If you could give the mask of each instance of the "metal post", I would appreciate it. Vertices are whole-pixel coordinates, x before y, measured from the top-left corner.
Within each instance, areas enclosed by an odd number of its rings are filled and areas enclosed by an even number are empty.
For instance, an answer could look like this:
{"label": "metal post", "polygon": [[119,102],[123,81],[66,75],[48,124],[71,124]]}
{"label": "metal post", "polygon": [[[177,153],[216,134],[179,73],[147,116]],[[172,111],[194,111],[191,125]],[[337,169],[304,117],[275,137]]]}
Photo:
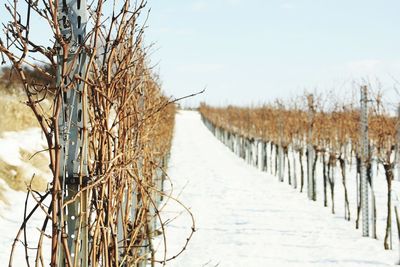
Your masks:
{"label": "metal post", "polygon": [[399,103],[398,109],[397,126],[397,137],[396,152],[397,174],[397,180],[400,181],[400,105]]}
{"label": "metal post", "polygon": [[237,156],[237,143],[238,143],[237,139],[238,139],[236,134],[233,134],[232,139],[233,137],[233,151]]}
{"label": "metal post", "polygon": [[307,139],[307,183],[308,181],[307,188],[308,198],[311,200],[316,200],[315,183],[313,167],[313,165],[315,158],[315,153],[314,148],[312,143],[313,141],[313,133],[314,115],[315,111],[314,104],[314,98],[312,94],[311,94],[307,96],[308,104],[308,117],[309,129]]}
{"label": "metal post", "polygon": [[232,137],[232,143],[233,141],[232,145],[233,147],[233,151],[237,156],[237,150],[238,146],[237,145],[238,141],[237,134],[233,134]]}
{"label": "metal post", "polygon": [[283,149],[282,145],[279,145],[278,148],[278,177],[280,182],[283,182],[284,180],[284,156]]}
{"label": "metal post", "polygon": [[297,189],[297,168],[296,157],[296,153],[295,149],[292,149],[292,159],[293,165],[292,163],[293,169],[293,188]]}
{"label": "metal post", "polygon": [[238,155],[240,158],[244,158],[242,157],[243,151],[242,153],[243,149],[242,137],[238,135]]}
{"label": "metal post", "polygon": [[237,135],[237,153],[239,157],[242,157],[242,137],[239,135]]}
{"label": "metal post", "polygon": [[268,153],[269,149],[269,143],[270,142],[266,141],[264,143],[264,161],[265,159],[264,164],[264,168],[265,172],[268,172],[269,168],[268,161],[269,159],[272,155]]}
{"label": "metal post", "polygon": [[257,167],[258,162],[259,158],[258,157],[258,141],[254,139],[253,138],[252,145],[252,165],[255,167]]}
{"label": "metal post", "polygon": [[[278,177],[280,182],[283,182],[284,180],[284,162],[283,143],[283,120],[282,116],[279,116],[278,127],[279,133],[279,137],[278,156]],[[283,105],[280,104],[279,106],[283,111]]]}
{"label": "metal post", "polygon": [[364,237],[369,236],[369,213],[368,190],[367,169],[368,151],[368,147],[369,143],[368,136],[368,111],[367,86],[361,86],[361,94],[360,127],[360,144],[361,164],[360,168],[361,176],[361,198],[362,220],[362,233]]}
{"label": "metal post", "polygon": [[252,152],[251,142],[249,138],[247,140],[247,163],[250,164],[251,164],[252,155],[251,151]]}
{"label": "metal post", "polygon": [[265,155],[265,143],[263,141],[259,140],[258,140],[257,144],[258,162],[258,166],[259,170],[264,171]]}
{"label": "metal post", "polygon": [[[147,256],[150,252],[150,248],[151,244],[149,241],[151,237],[147,237],[147,233],[146,232],[142,234],[148,238],[145,238],[142,244],[143,247],[140,250],[139,256],[140,256],[146,255],[142,260],[138,262],[137,267],[145,267],[147,264]],[[140,96],[138,100],[139,114],[139,121],[144,120],[146,104],[145,101],[145,91],[143,87],[140,87]],[[143,181],[144,179],[144,174],[145,160],[144,155],[140,154],[138,161],[138,167],[139,179]],[[147,218],[150,225],[150,230],[149,232],[152,232],[151,226],[152,212],[151,207],[150,205],[148,212],[148,216]],[[139,206],[144,205],[144,204],[141,198],[138,202]],[[140,151],[144,151],[141,149],[143,148],[141,143],[140,146]],[[134,192],[138,195],[140,195],[139,192]],[[219,131],[219,134],[221,134],[221,131]],[[142,198],[142,196],[139,197]]]}
{"label": "metal post", "polygon": [[240,138],[238,134],[235,134],[235,151],[236,155],[240,157]]}
{"label": "metal post", "polygon": [[[65,61],[63,51],[59,48],[58,58],[57,85],[63,88],[62,96],[62,107],[59,120],[59,125],[60,132],[59,136],[61,148],[60,160],[60,183],[62,187],[62,203],[69,201],[77,194],[88,181],[87,156],[88,151],[87,130],[88,113],[87,108],[87,94],[84,83],[76,80],[75,75],[82,77],[86,76],[87,60],[85,50],[81,49],[86,35],[87,13],[86,0],[58,0],[59,7],[57,16],[63,38],[70,45]],[[87,207],[88,203],[88,192],[84,192],[59,213],[60,229],[65,229],[65,236],[60,237],[58,248],[58,266],[66,266],[66,256],[63,247],[61,238],[67,241],[68,249],[73,266],[88,266],[88,213]]]}
{"label": "metal post", "polygon": [[248,163],[249,163],[250,155],[250,151],[249,146],[250,148],[249,142],[247,138],[245,138],[245,143],[244,141],[245,149],[245,162]]}

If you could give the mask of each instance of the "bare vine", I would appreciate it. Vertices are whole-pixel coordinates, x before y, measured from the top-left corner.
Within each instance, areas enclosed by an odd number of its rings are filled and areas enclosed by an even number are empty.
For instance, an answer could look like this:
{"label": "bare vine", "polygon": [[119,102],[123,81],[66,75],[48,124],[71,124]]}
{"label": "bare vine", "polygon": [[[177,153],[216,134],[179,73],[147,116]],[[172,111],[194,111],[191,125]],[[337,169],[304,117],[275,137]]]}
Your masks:
{"label": "bare vine", "polygon": [[[160,87],[147,64],[147,50],[143,44],[143,35],[148,14],[143,15],[147,2],[143,0],[135,1],[127,0],[119,1],[93,0],[88,7],[87,35],[79,44],[73,43],[61,28],[59,14],[64,5],[64,1],[44,0],[14,0],[4,5],[9,17],[9,22],[3,26],[3,34],[0,38],[0,53],[4,65],[10,63],[14,72],[18,75],[27,98],[26,104],[31,108],[47,140],[49,159],[53,178],[47,192],[43,194],[30,192],[37,203],[31,211],[27,211],[11,251],[9,266],[12,266],[14,251],[23,232],[27,267],[31,263],[26,236],[26,227],[33,213],[42,210],[46,215],[41,228],[34,258],[35,267],[47,265],[41,250],[46,239],[51,238],[51,266],[58,266],[60,251],[65,255],[65,266],[79,266],[79,262],[73,259],[74,251],[70,251],[66,239],[68,235],[63,212],[70,203],[78,200],[81,204],[87,201],[88,209],[82,211],[80,221],[89,234],[90,244],[88,255],[90,266],[134,266],[141,262],[166,263],[180,254],[167,259],[165,250],[163,259],[156,259],[152,239],[159,234],[164,236],[165,248],[166,244],[163,219],[160,214],[161,197],[165,197],[182,205],[192,218],[192,231],[182,249],[186,247],[195,230],[194,219],[189,209],[176,199],[161,190],[159,183],[166,179],[165,171],[171,142],[176,100],[171,100],[162,95]],[[89,112],[82,117],[88,126],[81,129],[88,146],[88,177],[79,174],[79,191],[65,199],[63,195],[65,190],[59,165],[65,160],[61,157],[60,120],[65,93],[76,90],[78,83],[83,83],[83,93],[88,96],[81,105]],[[88,56],[86,72],[72,75],[76,71],[67,62],[71,57],[74,64],[82,52]],[[31,29],[39,25],[51,33],[51,44],[43,40],[35,42],[31,35]],[[52,82],[30,78],[28,73],[33,70]],[[85,163],[80,151],[81,167]],[[49,225],[52,229],[50,234],[45,234]],[[42,204],[49,198],[50,206]],[[82,233],[78,232],[77,241]],[[51,103],[47,109],[45,103]],[[41,22],[36,25],[33,20]]]}

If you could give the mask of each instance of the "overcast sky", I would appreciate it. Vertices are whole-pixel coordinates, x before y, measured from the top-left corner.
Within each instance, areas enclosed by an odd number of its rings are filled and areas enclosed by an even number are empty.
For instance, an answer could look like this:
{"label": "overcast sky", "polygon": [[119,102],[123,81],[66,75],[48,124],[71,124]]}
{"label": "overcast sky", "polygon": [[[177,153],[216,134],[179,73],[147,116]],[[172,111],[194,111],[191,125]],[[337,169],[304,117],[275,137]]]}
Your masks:
{"label": "overcast sky", "polygon": [[177,97],[197,91],[207,86],[207,90],[205,94],[187,102],[193,105],[202,99],[214,105],[227,104],[255,104],[272,101],[277,98],[286,98],[301,94],[305,89],[309,91],[319,91],[334,90],[341,93],[358,85],[361,78],[373,80],[378,78],[393,101],[399,101],[400,97],[392,92],[396,79],[400,79],[400,1],[395,0],[209,0],[150,0],[151,12],[146,36],[148,42],[156,42],[151,57],[162,78],[164,91]]}

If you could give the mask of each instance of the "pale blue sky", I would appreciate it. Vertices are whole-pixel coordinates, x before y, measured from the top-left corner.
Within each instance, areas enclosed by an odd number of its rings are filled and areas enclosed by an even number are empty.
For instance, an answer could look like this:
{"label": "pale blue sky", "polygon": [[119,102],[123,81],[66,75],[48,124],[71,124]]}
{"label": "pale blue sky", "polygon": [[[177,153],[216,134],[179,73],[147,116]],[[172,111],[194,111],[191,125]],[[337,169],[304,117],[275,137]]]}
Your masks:
{"label": "pale blue sky", "polygon": [[[358,81],[362,78],[368,78],[373,81],[378,77],[392,102],[400,102],[400,96],[394,93],[393,87],[396,79],[400,80],[400,0],[394,0],[167,0],[148,0],[148,6],[151,10],[146,36],[147,44],[155,42],[150,58],[162,78],[164,92],[179,97],[201,90],[207,85],[206,93],[193,99],[186,100],[184,104],[196,104],[203,100],[215,105],[228,104],[256,104],[273,101],[277,98],[287,98],[302,94],[305,89],[309,91],[324,91],[334,89],[339,95],[356,86],[353,81]],[[31,29],[34,37],[41,40],[49,39],[50,33],[45,31],[40,25],[35,24]],[[6,19],[4,7],[0,7],[0,23]]]}
{"label": "pale blue sky", "polygon": [[186,103],[193,104],[202,99],[212,104],[254,104],[271,101],[277,98],[286,98],[301,94],[305,89],[323,91],[333,89],[338,92],[343,93],[354,86],[354,82],[366,77],[374,81],[377,76],[390,96],[399,98],[392,89],[394,82],[392,76],[400,80],[400,0],[294,0],[290,1],[280,0],[153,0],[148,3],[152,8],[146,40],[155,42],[154,52],[151,57],[152,63],[157,63],[165,91],[176,96],[188,94],[207,86],[207,93]]}

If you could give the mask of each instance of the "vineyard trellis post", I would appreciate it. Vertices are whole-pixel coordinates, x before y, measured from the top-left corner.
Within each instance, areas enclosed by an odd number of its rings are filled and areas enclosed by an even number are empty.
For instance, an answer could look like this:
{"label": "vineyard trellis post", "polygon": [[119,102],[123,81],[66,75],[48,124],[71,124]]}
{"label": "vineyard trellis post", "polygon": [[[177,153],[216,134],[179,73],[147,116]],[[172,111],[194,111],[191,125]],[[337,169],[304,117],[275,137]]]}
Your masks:
{"label": "vineyard trellis post", "polygon": [[368,190],[367,163],[369,155],[369,151],[368,128],[368,103],[367,86],[361,86],[361,93],[360,126],[361,126],[360,133],[360,150],[361,162],[360,167],[361,189],[361,199],[362,221],[362,234],[365,238],[369,236],[369,213]]}
{"label": "vineyard trellis post", "polygon": [[307,148],[307,182],[308,198],[311,200],[316,200],[315,184],[314,169],[313,167],[315,158],[315,153],[313,145],[313,129],[315,112],[314,103],[314,96],[311,94],[307,96],[308,106],[308,125]]}
{"label": "vineyard trellis post", "polygon": [[400,105],[399,103],[397,111],[397,115],[396,134],[397,141],[396,146],[396,155],[397,173],[397,180],[400,181]]}
{"label": "vineyard trellis post", "polygon": [[[59,7],[57,16],[63,38],[69,42],[69,55],[62,54],[62,48],[58,49],[57,86],[62,87],[62,106],[59,119],[60,161],[60,183],[62,187],[61,206],[68,202],[63,210],[59,210],[58,233],[64,228],[66,234],[58,238],[57,252],[58,266],[64,266],[69,265],[87,267],[88,263],[89,240],[88,235],[88,192],[82,189],[88,181],[88,148],[87,123],[88,119],[87,102],[87,95],[83,81],[77,81],[76,76],[85,77],[87,65],[87,57],[83,46],[86,33],[87,13],[86,0],[58,0]],[[74,88],[69,88],[70,83]]]}
{"label": "vineyard trellis post", "polygon": [[[140,93],[138,101],[139,115],[140,121],[144,121],[146,104],[145,101],[145,91],[143,87],[143,83],[142,83],[139,91]],[[141,151],[139,156],[138,167],[140,180],[145,180],[144,172],[145,164],[145,158],[143,154],[143,147],[144,149],[142,142],[139,145],[139,151]],[[143,242],[143,246],[141,250],[141,255],[148,255],[152,250],[151,237],[148,236]],[[147,216],[149,225],[146,226],[146,235],[150,234],[152,230],[151,227],[152,221],[152,213],[154,213],[153,208],[151,205],[147,211]],[[144,258],[138,262],[137,267],[144,267],[148,264],[146,258]],[[135,201],[143,203],[143,200],[139,192],[133,192],[141,197]],[[142,138],[139,131],[139,139]],[[152,267],[154,262],[152,260]],[[133,219],[135,217],[132,217],[132,221]]]}
{"label": "vineyard trellis post", "polygon": [[257,143],[258,162],[258,166],[259,170],[264,171],[265,167],[265,151],[266,147],[265,146],[265,142],[261,140],[258,140]]}
{"label": "vineyard trellis post", "polygon": [[[278,177],[280,182],[283,182],[284,180],[284,164],[283,137],[284,127],[283,122],[283,118],[282,114],[281,114],[278,119],[279,142],[278,149]],[[283,111],[284,108],[282,104],[280,102],[278,105],[281,110]]]}

